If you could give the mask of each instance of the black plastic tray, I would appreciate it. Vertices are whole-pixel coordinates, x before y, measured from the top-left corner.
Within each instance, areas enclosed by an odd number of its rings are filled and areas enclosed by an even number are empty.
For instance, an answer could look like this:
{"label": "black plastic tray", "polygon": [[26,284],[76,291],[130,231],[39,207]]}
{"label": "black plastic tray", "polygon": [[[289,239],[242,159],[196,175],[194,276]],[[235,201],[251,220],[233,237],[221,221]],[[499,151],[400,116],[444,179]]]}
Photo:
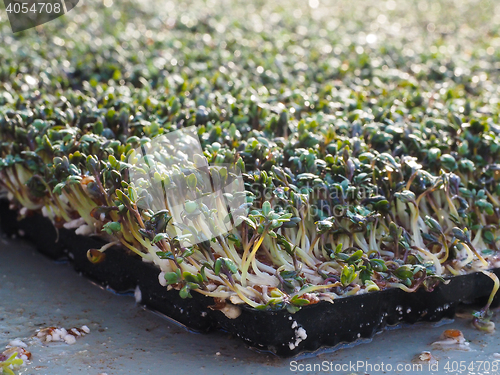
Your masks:
{"label": "black plastic tray", "polygon": [[[28,240],[32,241],[39,251],[54,259],[68,258],[76,270],[95,282],[119,292],[132,291],[139,285],[142,296],[141,303],[173,319],[191,329],[200,332],[207,332],[214,329],[222,329],[242,339],[252,347],[274,353],[279,356],[288,357],[305,352],[313,352],[324,347],[333,347],[362,338],[371,338],[386,327],[402,323],[414,323],[420,321],[438,321],[444,318],[453,318],[458,304],[464,302],[470,303],[488,297],[493,286],[492,280],[480,272],[452,278],[448,284],[440,284],[431,293],[421,289],[411,294],[398,289],[394,289],[337,299],[333,304],[323,301],[317,304],[304,307],[294,315],[287,311],[261,311],[244,307],[240,316],[235,319],[229,319],[222,312],[210,309],[215,303],[213,299],[193,292],[193,298],[182,299],[176,290],[168,290],[160,285],[158,279],[159,269],[120,248],[106,249],[106,258],[102,263],[93,264],[88,261],[86,255],[88,249],[101,247],[103,243],[99,238],[76,235],[73,230],[59,229],[59,236],[49,220],[40,215],[33,215],[20,221],[16,219],[17,213],[9,209],[6,200],[0,200],[0,226],[7,235],[17,234],[21,229]],[[500,269],[494,269],[495,274],[500,275]]]}

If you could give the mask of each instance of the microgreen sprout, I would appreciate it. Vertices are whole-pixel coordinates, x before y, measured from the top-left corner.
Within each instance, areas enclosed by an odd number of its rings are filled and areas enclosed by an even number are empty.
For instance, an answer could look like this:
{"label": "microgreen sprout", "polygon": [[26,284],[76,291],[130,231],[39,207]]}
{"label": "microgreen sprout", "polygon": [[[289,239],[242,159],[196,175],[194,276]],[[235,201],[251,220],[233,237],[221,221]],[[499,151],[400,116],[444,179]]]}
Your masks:
{"label": "microgreen sprout", "polygon": [[495,274],[491,272],[483,271],[484,274],[489,277],[493,280],[494,284],[493,288],[486,305],[479,311],[475,311],[473,314],[473,318],[472,323],[474,327],[478,329],[489,333],[493,332],[495,328],[495,324],[491,320],[493,314],[490,307],[500,287],[500,282],[498,278]]}
{"label": "microgreen sprout", "polygon": [[14,352],[9,357],[5,359],[1,358],[1,354],[0,357],[0,369],[2,370],[2,374],[7,375],[15,375],[14,370],[19,368],[25,362],[20,358],[18,357],[18,353]]}

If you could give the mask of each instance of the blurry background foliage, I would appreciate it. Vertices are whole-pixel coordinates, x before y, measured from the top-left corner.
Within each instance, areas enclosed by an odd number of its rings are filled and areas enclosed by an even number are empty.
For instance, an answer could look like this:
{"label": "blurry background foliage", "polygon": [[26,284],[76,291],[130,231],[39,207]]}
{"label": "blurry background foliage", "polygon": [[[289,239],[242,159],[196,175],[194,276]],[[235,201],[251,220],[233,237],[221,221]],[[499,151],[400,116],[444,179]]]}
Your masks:
{"label": "blurry background foliage", "polygon": [[[297,116],[334,106],[335,96],[347,97],[354,92],[367,98],[383,95],[403,101],[416,100],[429,104],[426,97],[415,98],[419,89],[442,95],[461,96],[463,91],[478,95],[481,90],[486,90],[485,100],[498,89],[488,82],[497,78],[500,67],[499,50],[500,3],[493,1],[448,0],[428,1],[330,1],[320,0],[298,1],[141,1],[85,0],[67,15],[33,30],[15,34],[10,31],[5,11],[0,12],[0,61],[1,101],[6,92],[32,96],[37,87],[60,96],[61,90],[71,88],[92,92],[98,82],[113,85],[150,86],[159,90],[175,91],[184,98],[183,105],[197,107],[204,104],[210,117],[214,111],[221,120],[232,117],[227,105],[246,99],[273,104],[280,102],[294,108]],[[415,89],[412,93],[401,89],[409,85]],[[339,84],[342,92],[331,92]],[[451,84],[453,92],[447,93]]]}

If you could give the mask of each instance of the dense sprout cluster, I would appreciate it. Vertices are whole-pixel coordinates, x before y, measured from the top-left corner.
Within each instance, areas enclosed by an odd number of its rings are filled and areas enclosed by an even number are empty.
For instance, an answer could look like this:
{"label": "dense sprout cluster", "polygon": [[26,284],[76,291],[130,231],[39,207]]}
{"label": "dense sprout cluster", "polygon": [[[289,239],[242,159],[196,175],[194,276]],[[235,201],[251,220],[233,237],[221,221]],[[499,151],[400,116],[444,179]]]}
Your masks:
{"label": "dense sprout cluster", "polygon": [[[500,142],[498,75],[499,7],[489,2],[419,1],[400,10],[394,1],[381,2],[377,7],[357,0],[350,5],[312,1],[307,4],[198,1],[168,5],[160,11],[156,2],[105,2],[86,2],[64,18],[14,37],[6,37],[0,55],[0,184],[23,215],[39,210],[58,226],[76,227],[78,233],[103,235],[111,245],[88,251],[91,262],[102,262],[107,247],[116,243],[159,267],[160,283],[188,298],[194,292],[262,309],[296,308],[323,300],[395,287],[411,292],[422,286],[431,289],[445,277],[499,266]],[[185,247],[173,229],[171,208],[153,210],[141,207],[142,192],[130,179],[130,155],[159,135],[195,125],[203,147],[203,164],[233,166],[243,172],[249,214],[240,216],[241,224],[226,234]],[[183,214],[196,224],[197,216],[206,214],[202,207],[186,206]],[[196,189],[198,181],[188,174],[171,183]],[[195,225],[182,228],[187,236],[197,237],[202,230]],[[436,6],[450,11],[435,21]],[[478,40],[484,31],[490,35],[484,40]]]}

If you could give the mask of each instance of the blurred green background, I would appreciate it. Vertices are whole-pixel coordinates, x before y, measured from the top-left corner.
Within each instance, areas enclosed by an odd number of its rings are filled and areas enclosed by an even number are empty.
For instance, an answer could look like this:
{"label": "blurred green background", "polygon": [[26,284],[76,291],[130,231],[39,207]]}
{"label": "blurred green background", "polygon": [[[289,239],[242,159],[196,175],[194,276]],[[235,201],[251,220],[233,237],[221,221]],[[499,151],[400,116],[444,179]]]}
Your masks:
{"label": "blurred green background", "polygon": [[[500,3],[493,1],[450,0],[430,1],[330,1],[320,0],[298,1],[143,1],[83,0],[67,15],[37,28],[15,34],[10,29],[5,10],[0,11],[0,91],[30,96],[36,89],[56,94],[69,88],[98,93],[108,86],[150,86],[161,91],[176,88],[179,94],[200,102],[210,94],[221,94],[213,110],[221,112],[226,103],[253,95],[263,102],[280,102],[306,112],[332,106],[326,93],[333,84],[371,96],[377,94],[373,90],[392,90],[410,84],[426,92],[451,87],[478,96],[484,89],[491,94],[497,90],[487,83],[496,79],[500,68],[499,53]],[[303,103],[315,101],[313,109]],[[96,90],[97,83],[104,84]]]}

